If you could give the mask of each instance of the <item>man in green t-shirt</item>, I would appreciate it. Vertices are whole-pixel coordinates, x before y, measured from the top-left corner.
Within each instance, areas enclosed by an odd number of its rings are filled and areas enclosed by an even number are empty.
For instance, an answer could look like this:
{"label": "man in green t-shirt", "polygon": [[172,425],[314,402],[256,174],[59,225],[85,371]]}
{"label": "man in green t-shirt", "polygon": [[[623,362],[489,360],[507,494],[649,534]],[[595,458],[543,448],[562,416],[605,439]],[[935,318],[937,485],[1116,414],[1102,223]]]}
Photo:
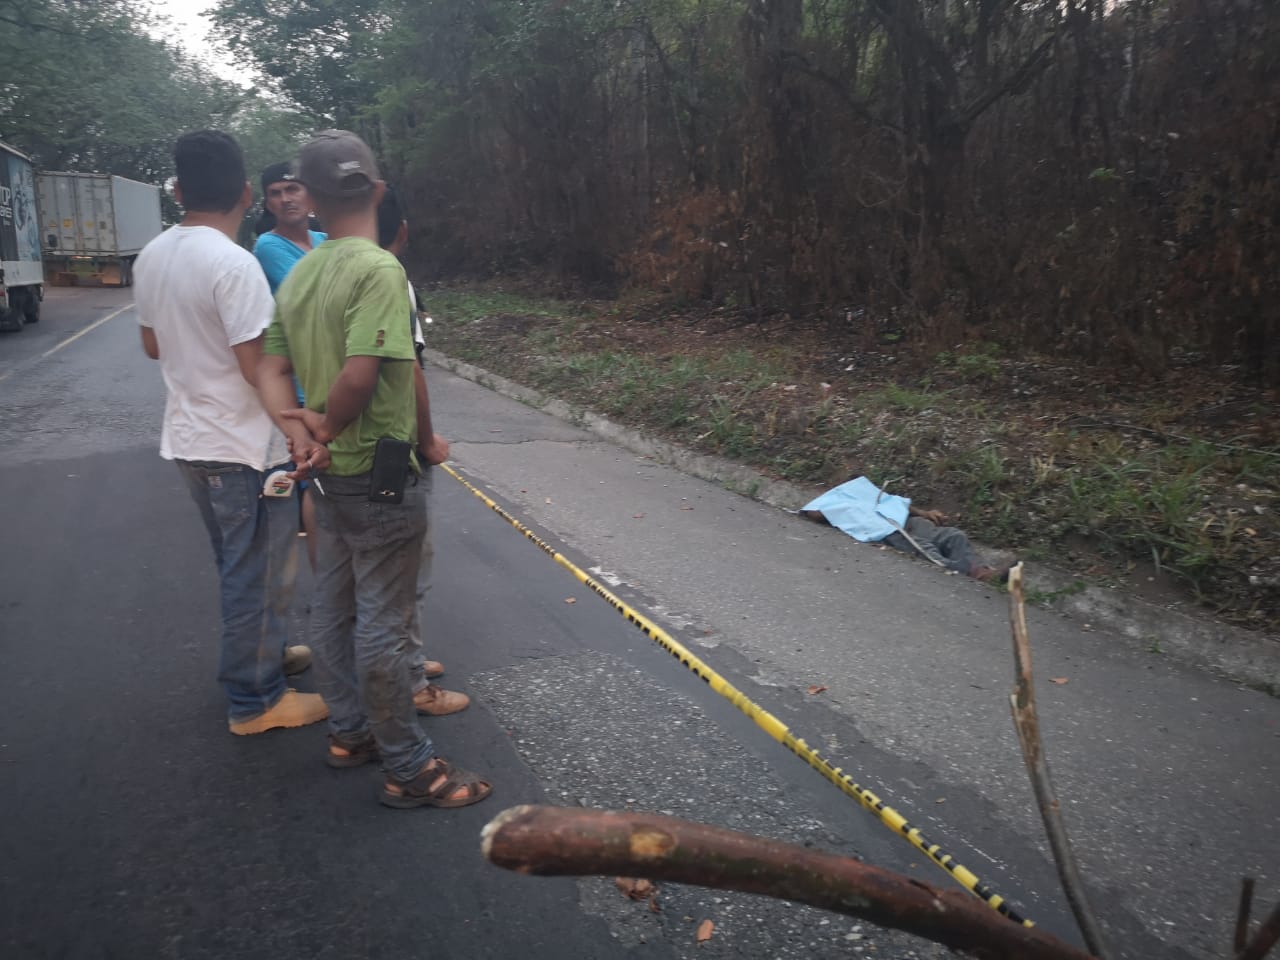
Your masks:
{"label": "man in green t-shirt", "polygon": [[[329,765],[353,767],[379,757],[387,774],[380,800],[391,807],[466,806],[490,795],[488,782],[439,758],[417,719],[409,668],[419,641],[410,628],[427,529],[425,485],[417,482],[421,467],[446,460],[449,445],[432,431],[429,405],[417,403],[415,351],[406,318],[409,308],[406,277],[395,257],[377,247],[376,210],[385,188],[370,149],[352,132],[333,130],[320,133],[299,154],[296,178],[306,186],[330,238],[296,264],[277,293],[275,317],[266,335],[258,379],[263,401],[289,439],[299,474],[316,476],[317,566],[311,617],[318,685],[330,711]],[[372,472],[380,440],[400,441],[400,461],[384,456],[394,445],[384,443],[375,478]],[[306,407],[295,407],[292,375],[306,396]]]}

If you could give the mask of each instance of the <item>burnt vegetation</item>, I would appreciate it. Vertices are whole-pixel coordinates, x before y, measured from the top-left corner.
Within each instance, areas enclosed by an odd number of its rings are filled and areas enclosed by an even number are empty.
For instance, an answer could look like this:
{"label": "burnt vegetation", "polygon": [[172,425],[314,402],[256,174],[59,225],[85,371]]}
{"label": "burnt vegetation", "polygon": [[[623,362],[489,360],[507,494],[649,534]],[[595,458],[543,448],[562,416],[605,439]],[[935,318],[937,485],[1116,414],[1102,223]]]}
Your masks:
{"label": "burnt vegetation", "polygon": [[[409,195],[419,257],[432,275],[548,271],[568,289],[654,288],[677,300],[826,324],[837,334],[873,325],[948,344],[971,337],[1162,375],[1182,364],[1237,364],[1241,378],[1274,386],[1280,381],[1276,236],[1280,122],[1280,9],[1257,0],[644,0],[621,4],[360,0],[335,21],[329,5],[307,0],[271,5],[224,0],[219,17],[236,51],[271,74],[317,118],[358,128],[377,143]],[[326,52],[324,62],[282,55],[303,39]]]}

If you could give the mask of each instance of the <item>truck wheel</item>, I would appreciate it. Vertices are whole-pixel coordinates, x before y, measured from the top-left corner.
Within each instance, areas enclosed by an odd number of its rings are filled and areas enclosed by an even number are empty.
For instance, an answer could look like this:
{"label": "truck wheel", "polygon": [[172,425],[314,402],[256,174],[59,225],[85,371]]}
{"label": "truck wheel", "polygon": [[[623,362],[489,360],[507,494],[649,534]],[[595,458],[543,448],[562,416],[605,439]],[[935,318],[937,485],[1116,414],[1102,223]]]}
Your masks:
{"label": "truck wheel", "polygon": [[29,290],[27,292],[24,311],[26,324],[34,324],[39,322],[41,301],[37,292]]}
{"label": "truck wheel", "polygon": [[10,302],[12,307],[0,309],[0,331],[11,332],[18,332],[23,328],[25,317],[20,298],[16,298],[11,292]]}

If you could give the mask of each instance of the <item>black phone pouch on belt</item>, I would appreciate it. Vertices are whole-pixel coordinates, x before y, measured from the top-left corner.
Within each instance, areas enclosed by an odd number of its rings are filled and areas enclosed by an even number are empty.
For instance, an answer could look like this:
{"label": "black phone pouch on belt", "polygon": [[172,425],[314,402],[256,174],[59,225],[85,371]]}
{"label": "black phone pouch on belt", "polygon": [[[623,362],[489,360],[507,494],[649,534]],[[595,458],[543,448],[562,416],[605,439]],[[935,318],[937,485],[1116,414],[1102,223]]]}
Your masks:
{"label": "black phone pouch on belt", "polygon": [[398,504],[402,502],[407,481],[411,468],[410,462],[412,447],[408,441],[389,438],[382,438],[377,441],[374,458],[370,474],[369,500],[373,502]]}

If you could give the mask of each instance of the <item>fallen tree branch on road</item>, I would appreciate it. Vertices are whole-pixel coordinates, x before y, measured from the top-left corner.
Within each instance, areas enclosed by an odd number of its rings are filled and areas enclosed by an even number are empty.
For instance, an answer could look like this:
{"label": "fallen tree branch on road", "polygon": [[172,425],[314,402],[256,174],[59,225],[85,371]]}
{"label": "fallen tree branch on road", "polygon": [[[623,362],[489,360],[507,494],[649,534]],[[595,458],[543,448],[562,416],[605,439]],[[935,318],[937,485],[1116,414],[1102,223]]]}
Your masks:
{"label": "fallen tree branch on road", "polygon": [[1012,923],[964,892],[938,889],[920,881],[846,857],[665,816],[629,812],[570,809],[526,805],[507,809],[492,820],[482,831],[484,857],[496,865],[525,874],[626,876],[762,894],[815,906],[920,936],[982,960],[1087,960],[1088,955],[1038,928]]}

